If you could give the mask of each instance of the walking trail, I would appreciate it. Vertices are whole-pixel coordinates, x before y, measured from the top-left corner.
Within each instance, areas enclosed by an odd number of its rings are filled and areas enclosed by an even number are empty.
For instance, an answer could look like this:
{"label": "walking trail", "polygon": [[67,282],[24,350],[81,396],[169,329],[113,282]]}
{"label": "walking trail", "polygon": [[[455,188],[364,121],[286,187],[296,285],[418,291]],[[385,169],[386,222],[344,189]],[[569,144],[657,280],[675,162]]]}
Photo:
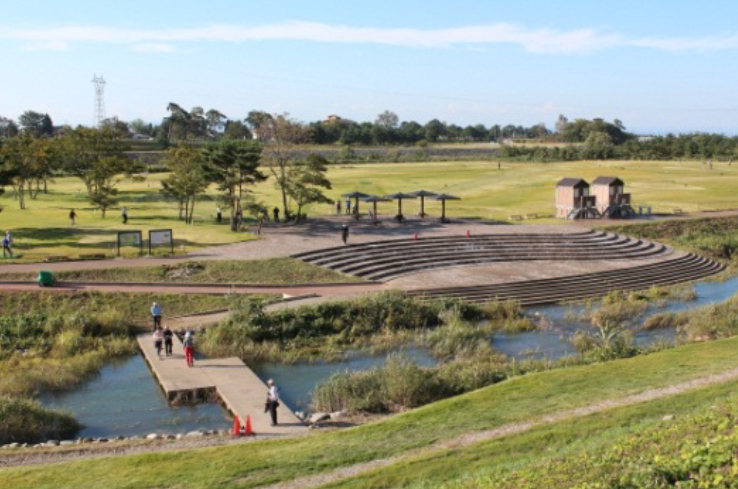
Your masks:
{"label": "walking trail", "polygon": [[467,433],[451,439],[438,442],[428,447],[410,451],[399,455],[344,467],[328,472],[300,478],[266,487],[264,489],[311,489],[359,475],[397,463],[421,456],[426,456],[452,449],[462,448],[482,442],[524,432],[543,425],[582,417],[616,408],[624,407],[677,395],[692,390],[738,379],[738,367],[719,374],[691,380],[665,387],[646,390],[640,393],[620,398],[608,400],[568,410],[560,411],[523,422],[506,424],[489,430]]}

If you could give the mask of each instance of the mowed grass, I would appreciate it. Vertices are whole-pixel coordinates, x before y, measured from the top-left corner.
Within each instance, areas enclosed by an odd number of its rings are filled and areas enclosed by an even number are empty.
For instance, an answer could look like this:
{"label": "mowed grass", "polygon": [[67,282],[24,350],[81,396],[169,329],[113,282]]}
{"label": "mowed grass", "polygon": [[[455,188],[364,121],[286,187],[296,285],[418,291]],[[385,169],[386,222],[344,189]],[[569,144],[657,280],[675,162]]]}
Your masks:
{"label": "mowed grass", "polygon": [[[676,207],[686,212],[738,208],[734,190],[738,184],[738,166],[728,166],[726,161],[714,163],[712,172],[699,161],[616,161],[612,160],[547,163],[519,162],[502,162],[499,171],[497,161],[358,164],[333,165],[328,173],[334,188],[327,193],[332,199],[353,190],[380,195],[424,189],[459,196],[464,200],[447,202],[447,216],[507,220],[514,214],[537,214],[545,218],[531,222],[563,222],[553,219],[555,183],[563,177],[581,177],[591,182],[596,176],[617,176],[625,180],[625,191],[631,193],[634,204],[651,205],[654,213],[672,213]],[[271,206],[278,204],[278,193],[269,180],[257,187],[257,194]],[[397,202],[378,203],[378,215],[386,217],[394,216],[397,210]],[[420,200],[403,201],[403,213],[409,217],[419,213]],[[332,206],[320,205],[307,209],[308,215],[327,215],[336,212]],[[441,204],[431,199],[425,199],[426,211],[433,216],[440,216]],[[360,203],[364,211],[370,210],[368,204]]]}
{"label": "mowed grass", "polygon": [[[555,183],[562,177],[580,177],[591,180],[600,175],[623,177],[635,204],[651,205],[654,212],[670,213],[676,208],[686,211],[725,209],[738,207],[734,190],[738,185],[738,166],[729,166],[723,162],[714,163],[712,171],[698,161],[586,161],[553,163],[503,162],[500,170],[496,161],[467,162],[436,162],[333,165],[328,172],[334,188],[326,193],[334,199],[351,190],[380,195],[423,189],[457,195],[464,200],[448,202],[448,216],[507,220],[511,214],[537,214],[548,218],[533,222],[562,222],[553,220]],[[82,183],[77,178],[59,178],[50,184],[50,194],[40,194],[37,200],[28,200],[28,209],[21,211],[10,188],[1,198],[0,229],[14,232],[17,250],[27,262],[51,255],[77,255],[81,253],[111,253],[117,230],[141,229],[146,239],[148,229],[173,228],[178,252],[255,238],[248,233],[232,233],[227,224],[215,225],[216,193],[213,187],[195,208],[195,224],[187,225],[178,220],[176,203],[165,199],[159,190],[164,174],[151,174],[143,183],[124,178],[119,184],[121,205],[129,208],[129,225],[122,226],[119,209],[110,209],[106,220],[88,204]],[[254,188],[255,197],[270,208],[281,205],[281,199],[272,178]],[[334,206],[324,204],[307,207],[308,217],[335,214]],[[378,204],[378,215],[388,217],[396,214],[396,202]],[[407,217],[419,213],[419,201],[405,201],[403,209]],[[433,216],[440,215],[440,203],[427,198],[426,211]],[[72,228],[67,215],[72,206],[78,211],[78,225]],[[134,255],[138,251],[130,248],[125,253]],[[364,211],[369,209],[368,204],[362,204]]]}
{"label": "mowed grass", "polygon": [[[154,229],[173,229],[176,253],[182,253],[209,246],[236,242],[256,238],[248,232],[231,233],[226,218],[221,226],[215,223],[216,194],[213,188],[195,207],[195,222],[190,226],[179,220],[177,203],[166,199],[160,192],[161,180],[167,175],[161,174],[150,174],[144,182],[135,182],[122,176],[118,186],[121,207],[108,210],[105,218],[88,203],[84,186],[78,178],[58,178],[49,183],[49,194],[39,193],[36,201],[26,197],[27,210],[20,210],[13,190],[8,187],[0,199],[3,209],[0,213],[0,231],[10,230],[13,235],[16,254],[22,255],[21,261],[36,261],[49,256],[76,257],[81,254],[106,254],[112,258],[118,231],[141,230],[144,240],[148,240],[148,231]],[[124,256],[138,256],[139,250],[133,247],[125,247],[120,249]],[[122,224],[120,209],[124,206],[128,207],[129,221],[127,225]],[[77,226],[71,226],[68,215],[72,207],[77,214]],[[159,253],[169,253],[169,249],[160,246]]]}
{"label": "mowed grass", "polygon": [[0,488],[104,487],[108,488],[165,487],[254,487],[327,471],[339,467],[400,454],[466,433],[494,428],[505,424],[530,420],[539,416],[637,393],[649,388],[661,387],[714,374],[738,367],[738,338],[684,346],[638,357],[592,365],[548,371],[516,378],[464,395],[442,401],[378,422],[338,432],[316,433],[303,437],[233,446],[164,453],[148,454],[0,470]]}
{"label": "mowed grass", "polygon": [[[53,274],[59,281],[104,282],[148,282],[152,283],[233,284],[284,285],[308,283],[363,282],[361,278],[343,274],[299,260],[289,258],[277,258],[260,260],[246,260],[188,261],[166,265],[102,269],[87,269],[72,271],[57,271]],[[0,281],[35,280],[37,273],[0,273]]]}
{"label": "mowed grass", "polygon": [[[672,430],[673,421],[664,421],[664,416],[677,416],[680,420],[688,416],[728,408],[738,400],[735,393],[738,382],[732,381],[652,401],[614,409],[578,418],[537,427],[525,432],[473,444],[466,447],[415,457],[386,467],[322,486],[325,489],[364,489],[384,487],[401,488],[492,488],[513,487],[499,481],[512,472],[517,473],[519,480],[529,482],[528,474],[537,472],[539,476],[549,471],[549,465],[563,457],[575,457],[610,448],[630,436],[637,435],[649,429]],[[574,471],[563,476],[559,473],[559,483],[555,487],[572,487],[573,479],[597,479],[579,471],[577,467],[569,467]],[[697,439],[702,426],[694,426],[689,434]],[[639,459],[645,466],[648,460]]]}

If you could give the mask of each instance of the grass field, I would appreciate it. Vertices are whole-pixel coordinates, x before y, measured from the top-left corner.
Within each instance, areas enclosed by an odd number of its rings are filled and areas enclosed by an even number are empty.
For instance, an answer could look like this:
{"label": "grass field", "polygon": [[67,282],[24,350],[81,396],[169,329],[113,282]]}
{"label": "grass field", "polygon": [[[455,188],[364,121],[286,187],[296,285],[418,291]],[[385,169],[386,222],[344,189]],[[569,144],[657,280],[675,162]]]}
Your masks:
{"label": "grass field", "polygon": [[[87,269],[72,271],[58,271],[53,274],[59,281],[108,282],[133,282],[210,284],[214,283],[227,284],[285,285],[307,283],[359,282],[363,279],[291,258],[274,258],[276,259],[249,260],[188,261],[166,265],[101,269]],[[7,281],[21,280],[35,281],[37,274],[32,272],[0,273],[0,280]]]}
{"label": "grass field", "polygon": [[[0,488],[43,488],[99,486],[108,488],[159,487],[256,487],[353,464],[404,453],[467,433],[488,429],[610,399],[617,399],[651,388],[662,387],[724,371],[738,367],[738,358],[735,354],[738,338],[691,345],[633,358],[586,366],[549,371],[520,377],[461,396],[449,399],[378,422],[343,431],[238,446],[140,455],[0,470]],[[538,441],[533,437],[522,447],[530,453],[548,454],[545,443],[551,439],[544,437]],[[623,418],[625,426],[608,411],[601,417],[612,429],[627,427],[627,416]],[[410,470],[399,471],[404,479],[419,481],[423,468],[421,464]],[[590,432],[596,432],[601,428],[595,423],[589,431],[583,429],[577,438],[582,444]],[[698,398],[699,402],[714,403],[716,390]],[[501,452],[510,462],[515,452]],[[663,408],[645,414],[666,414]],[[442,455],[441,459],[454,455],[452,450]],[[464,467],[455,465],[456,474]],[[371,487],[388,487],[381,483]]]}
{"label": "grass field", "polygon": [[[564,176],[579,176],[590,180],[599,175],[617,175],[626,181],[626,192],[632,192],[634,203],[652,205],[654,212],[671,212],[675,208],[691,211],[736,208],[738,203],[734,190],[738,185],[738,167],[728,167],[726,163],[716,163],[712,172],[698,161],[680,162],[642,161],[586,161],[555,163],[504,163],[498,171],[496,162],[450,162],[335,165],[328,173],[334,188],[327,194],[334,199],[347,191],[358,190],[372,195],[423,189],[457,195],[464,200],[449,203],[447,211],[450,216],[489,218],[505,220],[512,214],[537,214],[550,217],[553,213],[554,184]],[[253,239],[249,233],[232,233],[226,224],[216,226],[214,219],[216,204],[213,188],[196,206],[194,225],[186,225],[177,219],[176,202],[167,201],[159,191],[163,174],[150,174],[144,183],[124,179],[119,183],[121,205],[129,208],[129,224],[123,227],[118,209],[111,210],[105,220],[87,204],[83,186],[76,178],[59,178],[50,185],[50,194],[39,194],[38,200],[28,200],[28,209],[20,211],[11,189],[1,197],[0,230],[11,230],[14,234],[17,250],[26,261],[50,255],[77,255],[81,253],[111,253],[117,230],[140,229],[145,233],[150,229],[173,228],[178,251],[187,251],[200,247]],[[271,206],[280,204],[278,192],[271,179],[255,188],[256,198]],[[308,216],[333,214],[333,206],[322,205],[307,209]],[[391,202],[378,205],[379,215],[395,215],[397,203]],[[419,202],[405,202],[404,213],[409,216],[419,212]],[[71,228],[67,215],[72,206],[78,211],[78,226]],[[440,214],[440,204],[428,199],[426,211],[433,215]],[[129,249],[127,254],[134,254],[137,250]]]}

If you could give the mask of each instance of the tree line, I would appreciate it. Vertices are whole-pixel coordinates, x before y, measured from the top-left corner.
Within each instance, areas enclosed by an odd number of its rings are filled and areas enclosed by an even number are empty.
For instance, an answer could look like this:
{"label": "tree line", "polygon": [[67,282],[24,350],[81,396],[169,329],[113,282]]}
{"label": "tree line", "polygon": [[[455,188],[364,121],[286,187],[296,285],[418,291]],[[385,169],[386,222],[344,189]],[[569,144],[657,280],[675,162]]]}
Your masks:
{"label": "tree line", "polygon": [[[293,148],[303,140],[304,126],[284,116],[271,116],[264,122],[264,130],[270,131],[268,142],[253,140],[219,140],[196,146],[181,143],[173,145],[165,151],[163,161],[170,173],[162,182],[161,193],[178,201],[179,219],[192,223],[196,203],[211,185],[216,187],[219,200],[230,212],[231,229],[236,230],[244,213],[264,218],[267,208],[255,198],[251,187],[272,177],[281,193],[285,219],[299,219],[305,206],[312,203],[333,203],[322,191],[332,188],[326,176],[328,161],[317,155],[300,156]],[[16,135],[0,139],[0,194],[8,186],[14,190],[20,209],[28,207],[27,199],[35,200],[40,192],[46,193],[50,182],[57,176],[75,176],[83,182],[87,191],[87,200],[105,216],[106,211],[119,203],[117,186],[122,175],[142,180],[146,178],[144,166],[127,153],[130,145],[123,132],[109,125],[96,129],[80,127],[66,130],[63,134],[49,137],[21,129]]]}

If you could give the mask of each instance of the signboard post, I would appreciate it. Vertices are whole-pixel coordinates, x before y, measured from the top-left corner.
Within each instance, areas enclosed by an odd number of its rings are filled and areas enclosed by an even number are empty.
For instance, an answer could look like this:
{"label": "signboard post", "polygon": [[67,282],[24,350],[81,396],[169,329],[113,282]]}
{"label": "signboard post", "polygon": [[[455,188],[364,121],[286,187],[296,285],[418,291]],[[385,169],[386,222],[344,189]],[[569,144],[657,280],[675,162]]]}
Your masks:
{"label": "signboard post", "polygon": [[149,256],[152,252],[152,246],[159,245],[169,245],[171,254],[174,255],[173,234],[172,229],[162,229],[158,230],[149,230]]}
{"label": "signboard post", "polygon": [[117,239],[117,255],[120,256],[120,250],[121,246],[138,246],[140,254],[143,255],[143,242],[142,235],[141,231],[122,231],[118,232]]}

